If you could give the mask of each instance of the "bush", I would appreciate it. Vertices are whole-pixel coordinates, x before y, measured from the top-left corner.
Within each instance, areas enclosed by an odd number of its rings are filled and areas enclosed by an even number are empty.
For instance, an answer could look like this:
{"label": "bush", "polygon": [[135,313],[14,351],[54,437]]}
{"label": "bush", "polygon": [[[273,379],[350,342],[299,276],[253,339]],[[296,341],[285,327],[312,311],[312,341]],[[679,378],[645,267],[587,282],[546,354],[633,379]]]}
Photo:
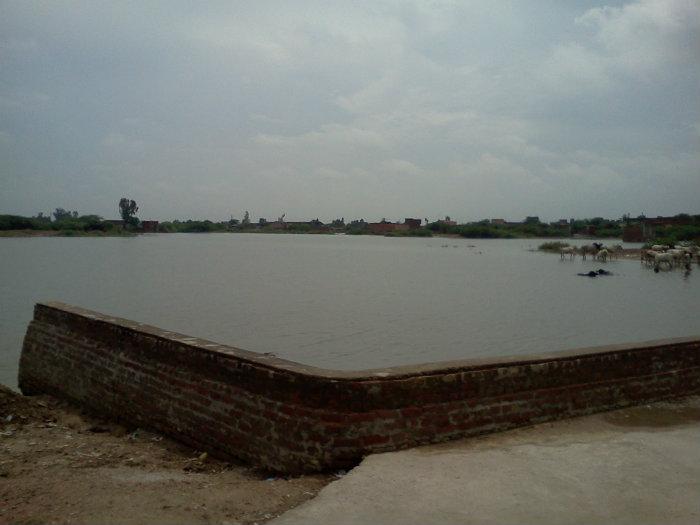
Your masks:
{"label": "bush", "polygon": [[0,230],[15,230],[38,229],[39,224],[36,219],[26,217],[11,215],[0,215]]}
{"label": "bush", "polygon": [[559,252],[563,248],[569,246],[569,243],[556,241],[554,242],[547,242],[539,245],[538,250],[545,251],[552,251]]}
{"label": "bush", "polygon": [[461,236],[467,238],[514,238],[515,234],[500,228],[482,225],[464,225],[456,228],[456,232]]}
{"label": "bush", "polygon": [[429,229],[421,228],[420,229],[406,230],[402,230],[390,232],[387,233],[383,236],[390,237],[432,237],[432,233]]}

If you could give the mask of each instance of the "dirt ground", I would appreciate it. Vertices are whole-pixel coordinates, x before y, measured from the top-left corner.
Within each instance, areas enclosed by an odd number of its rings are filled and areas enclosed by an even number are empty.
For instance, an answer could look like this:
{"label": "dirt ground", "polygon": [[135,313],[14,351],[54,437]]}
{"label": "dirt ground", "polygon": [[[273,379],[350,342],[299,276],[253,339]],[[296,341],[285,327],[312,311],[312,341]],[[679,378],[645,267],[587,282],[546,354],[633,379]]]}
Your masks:
{"label": "dirt ground", "polygon": [[209,457],[204,451],[195,451],[157,434],[134,428],[127,428],[84,415],[79,410],[48,396],[25,397],[0,385],[0,524],[39,524],[97,523],[242,524],[263,523],[315,496],[320,489],[337,477],[331,474],[285,478]]}

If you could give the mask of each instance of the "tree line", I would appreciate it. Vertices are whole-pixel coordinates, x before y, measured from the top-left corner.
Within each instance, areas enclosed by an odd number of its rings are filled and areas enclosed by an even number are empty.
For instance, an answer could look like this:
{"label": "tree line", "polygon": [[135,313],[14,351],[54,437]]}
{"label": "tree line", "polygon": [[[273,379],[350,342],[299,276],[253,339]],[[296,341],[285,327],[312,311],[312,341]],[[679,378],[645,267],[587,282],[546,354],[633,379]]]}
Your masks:
{"label": "tree line", "polygon": [[82,215],[76,210],[67,210],[61,207],[56,208],[53,212],[46,214],[40,211],[37,215],[29,217],[17,215],[0,214],[0,231],[15,230],[54,231],[65,232],[111,232],[115,230],[124,231],[132,231],[137,229],[139,225],[139,220],[136,216],[139,207],[133,199],[121,198],[118,204],[119,214],[122,220],[122,224],[104,220],[101,216],[93,214]]}

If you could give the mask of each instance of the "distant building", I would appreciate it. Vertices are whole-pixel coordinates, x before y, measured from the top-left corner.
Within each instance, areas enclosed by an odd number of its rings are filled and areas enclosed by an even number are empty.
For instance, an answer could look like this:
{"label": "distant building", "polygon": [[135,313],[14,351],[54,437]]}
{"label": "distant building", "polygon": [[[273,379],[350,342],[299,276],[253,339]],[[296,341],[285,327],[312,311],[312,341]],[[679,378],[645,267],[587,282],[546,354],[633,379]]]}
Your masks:
{"label": "distant building", "polygon": [[407,224],[408,229],[412,230],[419,229],[421,226],[422,221],[421,219],[411,218],[405,218],[404,223],[406,226]]}
{"label": "distant building", "polygon": [[358,219],[360,220],[352,220],[349,225],[350,228],[355,229],[365,229],[368,227],[368,223],[363,219]]}
{"label": "distant building", "polygon": [[644,242],[645,240],[643,229],[641,224],[628,224],[623,227],[622,238],[623,242]]}
{"label": "distant building", "polygon": [[456,221],[451,220],[450,216],[446,216],[444,220],[438,220],[437,223],[443,225],[451,226],[455,226],[457,224]]}
{"label": "distant building", "polygon": [[377,223],[368,223],[368,229],[370,233],[377,234],[384,234],[397,231],[404,231],[409,230],[409,225],[407,224],[394,223],[387,221],[384,218],[381,222]]}
{"label": "distant building", "polygon": [[496,225],[506,225],[506,221],[504,219],[500,218],[495,218],[497,219],[491,219],[490,222],[491,224]]}
{"label": "distant building", "polygon": [[683,216],[667,217],[659,216],[655,218],[640,218],[638,222],[625,225],[623,229],[623,241],[628,242],[644,242],[659,237],[663,236],[662,230],[671,226],[686,225],[691,223],[690,217]]}
{"label": "distant building", "polygon": [[140,227],[143,232],[148,233],[154,233],[158,232],[159,221],[152,220],[140,221]]}

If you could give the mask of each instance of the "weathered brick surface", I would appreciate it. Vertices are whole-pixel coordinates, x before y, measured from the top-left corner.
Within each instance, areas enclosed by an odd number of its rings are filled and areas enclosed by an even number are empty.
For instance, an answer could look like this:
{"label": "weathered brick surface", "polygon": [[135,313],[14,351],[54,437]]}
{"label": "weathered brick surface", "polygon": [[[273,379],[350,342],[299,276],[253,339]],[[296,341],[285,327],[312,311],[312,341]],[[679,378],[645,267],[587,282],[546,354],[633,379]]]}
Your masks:
{"label": "weathered brick surface", "polygon": [[297,364],[115,318],[58,303],[36,304],[34,318],[27,330],[20,362],[19,386],[26,394],[47,393],[68,399],[105,416],[158,430],[190,445],[223,456],[232,456],[282,473],[349,467],[370,452],[391,450],[616,408],[700,391],[700,337],[586,349],[527,358],[467,361],[356,372],[329,371]]}

